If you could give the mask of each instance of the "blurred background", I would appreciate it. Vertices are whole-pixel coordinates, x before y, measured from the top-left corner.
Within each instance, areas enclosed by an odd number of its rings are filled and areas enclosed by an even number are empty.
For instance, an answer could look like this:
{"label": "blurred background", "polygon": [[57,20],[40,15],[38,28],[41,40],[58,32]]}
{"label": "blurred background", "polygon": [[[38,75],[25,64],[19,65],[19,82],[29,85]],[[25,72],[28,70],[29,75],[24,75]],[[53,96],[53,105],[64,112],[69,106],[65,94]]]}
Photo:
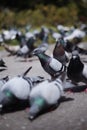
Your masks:
{"label": "blurred background", "polygon": [[[33,1],[27,0],[1,0],[0,3],[0,43],[4,42],[10,44],[10,40],[12,45],[13,44],[17,44],[17,40],[15,40],[16,34],[21,33],[22,33],[24,36],[26,32],[33,32],[34,35],[37,35],[38,31],[42,31],[42,26],[46,26],[45,31],[47,28],[49,32],[50,30],[50,34],[56,35],[52,37],[49,37],[49,43],[53,43],[56,38],[58,38],[58,36],[61,35],[57,33],[63,33],[61,34],[66,35],[66,31],[70,33],[74,31],[77,28],[83,31],[87,34],[87,0],[78,0],[80,1],[72,0],[32,0]],[[85,37],[83,39],[87,40],[87,35],[85,35]],[[29,39],[30,35],[29,33],[27,34]],[[53,32],[56,32],[56,34],[53,34]],[[68,30],[67,28],[68,26]],[[62,32],[61,30],[62,28]],[[57,34],[57,37],[56,36]]]}
{"label": "blurred background", "polygon": [[70,25],[75,24],[82,22],[83,22],[87,23],[87,0],[53,0],[49,1],[51,0],[1,0],[0,3],[0,28],[4,27],[2,26],[7,27],[14,26],[14,25],[18,27],[22,27],[26,25],[27,24],[34,26],[32,27],[37,27],[43,24],[49,26],[56,26],[58,24]]}

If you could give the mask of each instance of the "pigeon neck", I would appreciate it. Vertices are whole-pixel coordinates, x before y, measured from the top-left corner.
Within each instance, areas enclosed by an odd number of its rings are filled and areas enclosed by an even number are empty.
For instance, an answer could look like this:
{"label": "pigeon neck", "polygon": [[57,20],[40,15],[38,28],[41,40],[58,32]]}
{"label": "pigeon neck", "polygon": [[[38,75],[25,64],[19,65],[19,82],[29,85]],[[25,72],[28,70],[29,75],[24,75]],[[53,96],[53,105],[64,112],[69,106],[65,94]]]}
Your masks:
{"label": "pigeon neck", "polygon": [[9,90],[5,90],[7,91],[4,91],[5,95],[10,98],[14,97],[14,96]]}
{"label": "pigeon neck", "polygon": [[40,60],[44,60],[48,61],[49,56],[47,56],[47,55],[43,53],[39,53],[38,56]]}
{"label": "pigeon neck", "polygon": [[38,97],[40,96],[36,97],[35,96],[35,101],[33,98],[32,103],[30,100],[31,104],[31,107],[29,113],[29,117],[30,119],[34,119],[38,114],[47,108],[46,105],[46,101],[42,98],[44,97]]}
{"label": "pigeon neck", "polygon": [[44,101],[46,101],[42,98],[40,97],[39,96],[35,102],[35,104],[36,104],[40,107],[42,107],[44,105]]}

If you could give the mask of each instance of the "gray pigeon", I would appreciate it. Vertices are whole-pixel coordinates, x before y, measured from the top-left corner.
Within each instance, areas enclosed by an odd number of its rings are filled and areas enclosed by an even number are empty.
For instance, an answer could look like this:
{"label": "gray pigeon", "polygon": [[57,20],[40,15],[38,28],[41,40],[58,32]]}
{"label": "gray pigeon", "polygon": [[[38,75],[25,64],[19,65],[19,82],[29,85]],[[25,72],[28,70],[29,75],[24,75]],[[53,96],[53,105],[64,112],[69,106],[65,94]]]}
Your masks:
{"label": "gray pigeon", "polygon": [[38,57],[43,68],[51,77],[52,79],[59,76],[60,75],[65,71],[66,71],[66,66],[65,66],[60,62],[54,58],[47,55],[47,53],[46,55],[44,51],[38,48],[39,49],[35,49],[32,53],[32,55],[36,55]]}

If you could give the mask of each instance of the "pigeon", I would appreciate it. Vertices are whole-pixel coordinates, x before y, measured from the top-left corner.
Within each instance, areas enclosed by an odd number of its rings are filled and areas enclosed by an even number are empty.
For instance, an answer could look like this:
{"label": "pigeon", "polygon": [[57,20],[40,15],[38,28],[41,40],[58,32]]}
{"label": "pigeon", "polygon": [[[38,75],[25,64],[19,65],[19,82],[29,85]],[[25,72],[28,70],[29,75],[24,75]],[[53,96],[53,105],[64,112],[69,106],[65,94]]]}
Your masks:
{"label": "pigeon", "polygon": [[63,38],[62,37],[58,39],[57,38],[56,44],[53,51],[53,57],[58,60],[63,64],[66,65],[66,64],[69,60],[69,56],[66,54],[69,54],[65,51],[64,46],[65,43],[63,42],[65,42]]}
{"label": "pigeon", "polygon": [[64,40],[71,40],[75,38],[76,38],[78,42],[78,40],[81,41],[86,35],[87,34],[83,31],[77,28],[75,29],[74,30],[69,36],[64,37]]}
{"label": "pigeon", "polygon": [[2,112],[3,108],[3,107],[12,106],[10,105],[15,105],[19,100],[22,101],[28,101],[30,92],[33,87],[40,82],[41,82],[45,79],[44,78],[39,76],[32,77],[28,77],[26,76],[27,72],[31,69],[29,68],[26,72],[21,75],[16,76],[10,79],[1,87],[0,92],[0,109]]}
{"label": "pigeon", "polygon": [[50,34],[52,37],[52,38],[56,40],[57,39],[61,37],[62,36],[59,32],[55,32],[51,27],[49,30]]}
{"label": "pigeon", "polygon": [[18,50],[17,55],[17,56],[21,56],[26,58],[27,57],[31,56],[31,52],[35,49],[34,45],[35,41],[34,37],[30,37],[22,47]]}
{"label": "pigeon", "polygon": [[32,54],[32,55],[36,55],[38,57],[43,68],[51,77],[52,79],[59,76],[60,75],[64,72],[66,71],[66,66],[64,65],[60,62],[54,58],[49,56],[46,54],[45,53],[45,52],[40,49],[37,49],[33,51]]}
{"label": "pigeon", "polygon": [[72,52],[72,56],[70,60],[69,65],[67,67],[67,74],[68,78],[72,80],[73,83],[77,83],[82,82],[87,84],[87,70],[86,72],[87,68],[87,65],[83,62],[82,62],[80,57],[78,51],[77,52],[76,50]]}
{"label": "pigeon", "polygon": [[13,46],[9,45],[4,43],[1,44],[7,52],[11,55],[16,55],[18,51],[20,48],[18,45],[16,46],[17,45]]}
{"label": "pigeon", "polygon": [[43,26],[42,25],[41,30],[38,35],[38,38],[42,41],[43,41],[45,36],[49,34],[49,30],[45,27]]}
{"label": "pigeon", "polygon": [[76,46],[76,42],[71,42],[73,41],[66,40],[65,43],[66,43],[64,47],[64,49],[68,52],[72,53],[72,51],[77,50],[79,53],[84,55],[85,54],[86,55],[87,54],[87,50],[82,48],[77,45]]}
{"label": "pigeon", "polygon": [[26,43],[26,39],[24,35],[22,34],[17,33],[16,35],[16,39],[19,43],[20,48],[24,46]]}
{"label": "pigeon", "polygon": [[36,51],[36,50],[40,49],[40,50],[45,52],[48,48],[49,47],[48,42],[48,35],[45,35],[40,45],[38,45],[38,47],[33,50]]}
{"label": "pigeon", "polygon": [[36,40],[34,36],[32,36],[27,40],[26,44],[28,47],[28,48],[32,50],[36,48],[35,47],[34,44]]}
{"label": "pigeon", "polygon": [[36,87],[32,88],[32,90],[31,90],[29,99],[30,105],[29,114],[28,118],[31,120],[33,120],[43,112],[47,111],[49,108],[54,107],[56,108],[58,106],[58,102],[61,97],[63,94],[63,87],[61,79],[57,78],[57,79],[50,82],[49,80],[46,80],[41,83],[40,82],[37,86],[36,84]]}
{"label": "pigeon", "polygon": [[17,52],[17,56],[26,57],[28,57],[29,49],[27,45],[25,45],[27,44],[23,45],[23,47],[19,48],[19,50]]}

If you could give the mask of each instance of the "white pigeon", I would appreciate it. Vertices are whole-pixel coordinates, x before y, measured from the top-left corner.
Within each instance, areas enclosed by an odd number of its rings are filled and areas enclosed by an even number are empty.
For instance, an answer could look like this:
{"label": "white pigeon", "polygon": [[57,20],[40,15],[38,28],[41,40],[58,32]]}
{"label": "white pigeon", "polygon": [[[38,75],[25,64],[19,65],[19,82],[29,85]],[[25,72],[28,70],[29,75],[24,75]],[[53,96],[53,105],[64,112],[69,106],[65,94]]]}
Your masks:
{"label": "white pigeon", "polygon": [[36,76],[37,77],[33,77],[29,78],[31,77],[19,76],[15,76],[17,77],[14,77],[6,82],[1,88],[0,93],[0,109],[2,110],[3,107],[6,106],[13,104],[17,103],[16,102],[16,101],[21,100],[25,101],[28,100],[30,92],[32,88],[33,87],[39,82],[43,81],[43,78]]}

